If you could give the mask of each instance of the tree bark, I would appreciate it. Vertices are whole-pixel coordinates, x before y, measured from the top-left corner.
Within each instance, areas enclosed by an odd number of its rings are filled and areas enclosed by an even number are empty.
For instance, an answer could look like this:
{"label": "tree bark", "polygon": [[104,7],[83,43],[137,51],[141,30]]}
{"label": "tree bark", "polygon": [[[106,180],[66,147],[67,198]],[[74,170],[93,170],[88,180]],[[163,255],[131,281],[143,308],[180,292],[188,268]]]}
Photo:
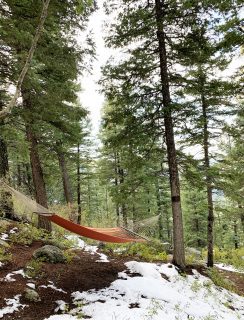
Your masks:
{"label": "tree bark", "polygon": [[[127,211],[127,207],[125,203],[124,204],[124,200],[122,200],[121,208],[121,212],[123,220],[123,223],[124,227],[128,227],[128,222]],[[122,184],[123,186],[124,180],[124,172],[123,167],[122,169],[118,163],[119,182],[120,187]]]}
{"label": "tree bark", "polygon": [[160,69],[161,84],[162,88],[161,89],[163,101],[163,108],[165,132],[167,151],[168,165],[169,169],[171,193],[171,199],[173,218],[173,263],[183,269],[185,268],[185,251],[184,246],[183,223],[180,193],[180,186],[178,168],[175,145],[174,136],[173,122],[171,108],[171,102],[169,86],[169,81],[167,65],[167,57],[164,28],[164,1],[160,0],[155,0],[156,17],[157,27],[157,36],[159,49]]}
{"label": "tree bark", "polygon": [[23,179],[22,179],[25,183],[29,191],[30,195],[34,195],[33,185],[30,167],[30,164],[29,163],[25,163],[24,165],[23,163],[23,173],[24,171]]}
{"label": "tree bark", "polygon": [[120,212],[119,208],[118,199],[117,200],[118,196],[118,164],[117,157],[118,159],[116,152],[114,153],[115,167],[115,182],[114,180],[116,191],[116,212],[117,222],[117,226],[119,226],[120,222]]}
{"label": "tree bark", "polygon": [[62,149],[62,146],[60,142],[59,143],[58,141],[56,150],[58,158],[60,170],[61,170],[61,174],[62,178],[63,186],[65,200],[68,206],[70,211],[69,214],[69,220],[76,222],[77,221],[76,214],[73,207],[73,196],[71,188],[70,178],[68,172],[66,162],[65,155]]}
{"label": "tree bark", "polygon": [[214,214],[213,208],[212,185],[212,180],[211,176],[209,172],[210,167],[209,152],[209,137],[208,124],[207,107],[206,100],[204,94],[204,92],[202,92],[201,97],[202,108],[203,128],[203,140],[204,156],[205,176],[207,193],[208,213],[208,219],[207,236],[207,240],[208,244],[207,245],[208,249],[207,266],[209,267],[213,267],[214,262],[213,251],[214,242],[213,238],[213,234]]}
{"label": "tree bark", "polygon": [[[42,206],[48,208],[47,196],[41,163],[38,150],[38,142],[32,127],[30,123],[30,119],[28,119],[25,124],[26,128],[26,136],[29,143],[29,151],[33,182],[35,193],[36,202]],[[50,221],[44,217],[38,214],[38,227],[46,230],[50,232],[52,230]],[[28,91],[22,90],[23,105],[25,109],[30,111],[32,108],[31,102],[29,98]]]}
{"label": "tree bark", "polygon": [[73,196],[72,194],[70,181],[68,173],[67,168],[65,157],[63,152],[59,150],[57,150],[59,165],[61,171],[63,186],[65,199],[68,205],[73,203]]}
{"label": "tree bark", "polygon": [[[8,153],[7,146],[5,139],[1,136],[1,130],[0,133],[0,178],[4,179],[4,180],[8,179],[9,173]],[[2,214],[7,218],[12,220],[14,212],[13,205],[12,197],[11,193],[6,190],[2,189],[0,194],[1,198],[0,203],[0,214],[2,211]],[[0,131],[2,126],[3,128],[4,122],[5,121],[1,120],[0,121]],[[2,106],[0,106],[1,110]]]}
{"label": "tree bark", "polygon": [[237,220],[235,220],[234,223],[233,227],[234,231],[234,243],[235,249],[238,249],[239,248],[238,237],[238,233]]}
{"label": "tree bark", "polygon": [[161,196],[160,192],[159,181],[157,180],[155,185],[156,189],[157,208],[157,212],[159,216],[158,222],[159,238],[161,240],[163,240],[163,225],[162,208]]}
{"label": "tree bark", "polygon": [[82,215],[81,206],[81,182],[80,165],[80,146],[78,143],[77,148],[77,198],[78,212],[77,223],[80,224],[81,222],[81,213]]}
{"label": "tree bark", "polygon": [[37,43],[39,39],[48,13],[48,9],[50,1],[51,0],[45,0],[47,1],[43,1],[43,6],[41,14],[39,23],[37,27],[36,32],[34,37],[24,66],[21,72],[17,81],[15,94],[9,103],[4,109],[0,111],[0,119],[2,119],[8,116],[9,115],[16,104],[17,100],[19,97],[21,90],[22,85],[31,63],[37,44]]}

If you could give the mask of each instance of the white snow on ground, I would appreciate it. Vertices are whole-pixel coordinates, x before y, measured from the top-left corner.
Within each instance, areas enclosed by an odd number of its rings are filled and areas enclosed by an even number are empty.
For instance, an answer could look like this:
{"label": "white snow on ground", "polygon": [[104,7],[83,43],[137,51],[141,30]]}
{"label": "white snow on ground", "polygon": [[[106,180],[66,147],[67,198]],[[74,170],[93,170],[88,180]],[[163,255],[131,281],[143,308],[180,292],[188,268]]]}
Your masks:
{"label": "white snow on ground", "polygon": [[215,264],[216,267],[220,269],[233,272],[240,273],[244,273],[244,270],[241,270],[236,268],[231,265],[228,265],[221,263],[217,264]]}
{"label": "white snow on ground", "polygon": [[66,239],[73,241],[76,247],[79,248],[83,249],[83,250],[92,254],[92,255],[96,254],[100,256],[100,259],[95,262],[109,262],[108,258],[105,254],[97,252],[98,248],[97,246],[87,245],[79,236],[75,235],[69,235],[65,237],[68,238]]}
{"label": "white snow on ground", "polygon": [[55,315],[48,317],[50,318],[46,318],[43,320],[77,320],[78,318],[68,314],[61,314],[63,315],[59,314],[61,315]]}
{"label": "white snow on ground", "polygon": [[11,272],[13,273],[9,273],[4,277],[6,278],[0,279],[7,282],[13,282],[17,280],[12,277],[15,275],[22,275],[24,278],[28,277],[24,272],[24,270],[22,269],[19,270]]}
{"label": "white snow on ground", "polygon": [[4,262],[3,264],[0,260],[0,266],[1,268],[4,264]]}
{"label": "white snow on ground", "polygon": [[33,283],[28,283],[25,285],[31,288],[31,289],[35,289],[35,284]]}
{"label": "white snow on ground", "polygon": [[5,233],[2,233],[0,239],[6,241],[8,239],[9,235]]}
{"label": "white snow on ground", "polygon": [[17,232],[18,228],[16,227],[12,228],[9,232],[9,233],[13,234]]}
{"label": "white snow on ground", "polygon": [[58,306],[56,307],[54,311],[56,312],[61,311],[62,311],[62,312],[66,310],[67,304],[65,301],[61,300],[56,300],[58,301],[54,301],[56,302]]}
{"label": "white snow on ground", "polygon": [[[159,265],[152,263],[139,262],[131,261],[126,264],[130,272],[139,273],[142,277],[137,276],[133,277],[128,276],[127,280],[120,279],[116,280],[107,288],[98,291],[92,290],[85,292],[74,292],[72,295],[74,302],[86,303],[82,310],[86,315],[91,316],[93,320],[131,320],[129,319],[138,320],[174,320],[178,319],[185,320],[189,319],[194,320],[237,320],[244,316],[244,298],[228,291],[215,286],[210,279],[201,275],[196,270],[193,275],[184,277],[179,275],[175,267],[170,264],[165,264]],[[160,273],[164,273],[168,277],[168,281],[161,277]],[[229,307],[235,308],[234,312]]]}
{"label": "white snow on ground", "polygon": [[9,314],[19,310],[19,308],[24,308],[26,305],[21,304],[19,300],[21,295],[17,295],[13,297],[15,298],[9,299],[3,299],[7,302],[6,303],[7,306],[2,309],[0,309],[0,318],[4,318],[2,317],[6,314]]}
{"label": "white snow on ground", "polygon": [[52,281],[47,281],[51,284],[38,286],[41,288],[50,288],[56,291],[63,292],[64,293],[68,293],[62,289],[56,287]]}

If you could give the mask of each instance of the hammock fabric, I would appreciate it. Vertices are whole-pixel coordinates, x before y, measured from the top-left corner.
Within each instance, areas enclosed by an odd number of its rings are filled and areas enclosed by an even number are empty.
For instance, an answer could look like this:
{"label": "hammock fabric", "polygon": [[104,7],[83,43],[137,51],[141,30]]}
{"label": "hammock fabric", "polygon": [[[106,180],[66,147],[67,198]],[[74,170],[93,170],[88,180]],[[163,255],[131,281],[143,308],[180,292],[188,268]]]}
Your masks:
{"label": "hammock fabric", "polygon": [[113,228],[95,228],[87,227],[80,225],[74,223],[55,214],[43,214],[47,219],[56,224],[70,231],[82,236],[96,240],[106,242],[118,243],[135,242],[146,242],[147,240],[133,232],[124,228],[119,227]]}

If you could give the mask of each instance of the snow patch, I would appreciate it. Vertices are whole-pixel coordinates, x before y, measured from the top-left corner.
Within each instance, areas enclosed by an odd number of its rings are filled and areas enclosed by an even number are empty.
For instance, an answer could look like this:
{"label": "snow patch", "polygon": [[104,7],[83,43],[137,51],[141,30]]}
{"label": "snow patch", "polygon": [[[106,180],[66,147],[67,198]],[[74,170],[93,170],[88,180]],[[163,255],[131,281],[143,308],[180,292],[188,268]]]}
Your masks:
{"label": "snow patch", "polygon": [[84,251],[88,252],[93,255],[96,254],[100,256],[100,259],[95,262],[109,262],[109,260],[107,256],[105,254],[97,252],[98,248],[97,246],[87,245],[79,236],[73,235],[67,235],[66,238],[74,242],[76,247],[79,248],[83,249]]}
{"label": "snow patch", "polygon": [[[125,264],[131,272],[139,273],[142,277],[131,277],[123,272],[118,275],[124,279],[117,279],[107,288],[99,290],[90,290],[86,292],[73,292],[71,295],[75,304],[80,301],[83,305],[82,312],[89,316],[94,320],[123,320],[127,319],[140,320],[148,319],[157,320],[173,320],[178,319],[185,320],[189,319],[196,320],[208,319],[221,320],[236,320],[241,319],[244,314],[244,298],[228,291],[215,286],[210,279],[200,274],[195,270],[193,275],[182,277],[173,265],[169,264],[158,264],[132,261]],[[165,274],[169,280],[168,281],[161,277],[161,273]]]}
{"label": "snow patch", "polygon": [[67,292],[60,288],[57,288],[52,281],[47,281],[51,284],[46,285],[42,285],[38,287],[41,288],[50,288],[56,291],[65,293],[66,295],[67,293]]}
{"label": "snow patch", "polygon": [[8,234],[4,233],[2,233],[0,239],[4,241],[8,240],[9,236]]}
{"label": "snow patch", "polygon": [[217,268],[228,271],[239,273],[244,273],[244,271],[236,268],[231,265],[228,265],[221,263],[217,264],[214,264]]}
{"label": "snow patch", "polygon": [[23,269],[19,269],[21,270],[13,271],[12,273],[8,273],[5,277],[6,278],[0,279],[7,282],[14,282],[17,280],[12,277],[15,275],[22,275],[25,279],[27,276],[27,278],[29,277],[25,274]]}
{"label": "snow patch", "polygon": [[55,308],[55,312],[61,311],[65,311],[66,309],[66,305],[68,304],[64,301],[62,300],[59,300],[55,301],[58,306]]}
{"label": "snow patch", "polygon": [[0,318],[3,318],[4,315],[12,313],[16,311],[19,311],[19,308],[24,308],[26,305],[21,304],[19,300],[20,300],[21,295],[19,294],[20,295],[15,295],[14,298],[6,299],[5,297],[6,304],[7,306],[2,309],[0,309]]}
{"label": "snow patch", "polygon": [[68,314],[62,314],[58,315],[53,315],[48,318],[43,319],[45,320],[78,320],[78,318]]}
{"label": "snow patch", "polygon": [[26,285],[32,289],[35,289],[35,284],[33,283],[27,283]]}
{"label": "snow patch", "polygon": [[15,227],[13,228],[8,232],[11,234],[13,234],[17,232],[19,230],[17,229],[19,228]]}
{"label": "snow patch", "polygon": [[136,273],[140,274],[144,277],[149,278],[160,279],[162,278],[160,273],[158,272],[157,267],[157,266],[151,263],[141,262],[133,261],[132,261],[125,263],[125,264],[130,271],[132,273]]}

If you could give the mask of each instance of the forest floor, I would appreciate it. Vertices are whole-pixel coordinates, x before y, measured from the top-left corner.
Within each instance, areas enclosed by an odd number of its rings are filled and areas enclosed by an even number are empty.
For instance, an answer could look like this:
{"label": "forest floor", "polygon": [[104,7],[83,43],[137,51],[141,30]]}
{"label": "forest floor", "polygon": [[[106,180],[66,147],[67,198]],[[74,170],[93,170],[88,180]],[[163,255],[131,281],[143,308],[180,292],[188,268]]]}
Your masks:
{"label": "forest floor", "polygon": [[[95,319],[107,320],[182,319],[207,319],[211,320],[220,319],[240,319],[244,314],[244,297],[244,279],[243,274],[224,270],[220,270],[224,278],[229,280],[235,285],[237,294],[232,293],[213,284],[209,285],[210,281],[206,276],[206,269],[202,267],[188,268],[187,275],[181,276],[171,263],[165,264],[140,262],[134,257],[127,259],[115,257],[108,258],[94,247],[86,246],[75,251],[76,255],[70,263],[62,264],[42,263],[41,277],[33,279],[27,277],[24,270],[28,262],[32,259],[32,253],[44,244],[40,241],[35,241],[29,246],[16,244],[11,246],[12,257],[11,262],[0,264],[0,318],[6,320],[22,319],[27,320],[54,320]],[[27,287],[34,288],[38,293],[42,301],[34,302],[27,301],[24,297],[24,292]]]}

